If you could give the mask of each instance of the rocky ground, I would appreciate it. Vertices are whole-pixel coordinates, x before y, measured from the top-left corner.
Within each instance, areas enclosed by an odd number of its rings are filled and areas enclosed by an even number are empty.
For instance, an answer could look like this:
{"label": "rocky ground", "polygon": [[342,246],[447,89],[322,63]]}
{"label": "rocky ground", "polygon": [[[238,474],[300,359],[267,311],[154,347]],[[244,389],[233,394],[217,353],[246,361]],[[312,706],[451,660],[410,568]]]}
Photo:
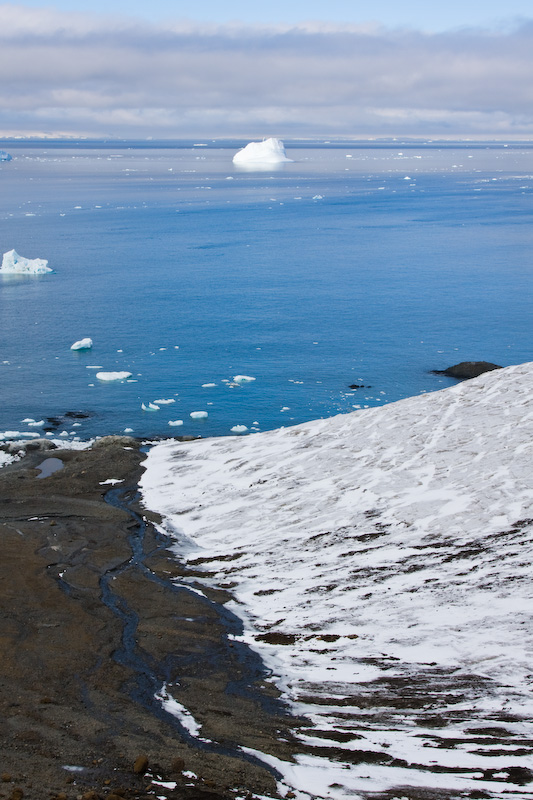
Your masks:
{"label": "rocky ground", "polygon": [[[288,717],[258,659],[243,646],[228,639],[228,632],[239,633],[239,622],[224,610],[225,595],[218,591],[208,599],[175,584],[181,568],[166,550],[170,542],[161,537],[136,504],[136,485],[144,457],[136,440],[108,436],[86,451],[28,452],[22,459],[0,470],[0,739],[0,798],[42,800],[87,800],[148,797],[189,798],[244,797],[253,793],[276,795],[276,778],[265,766],[242,752],[240,745],[290,760],[293,750],[290,735],[296,721]],[[153,697],[164,685],[202,726],[199,737],[191,733]],[[63,468],[43,479],[37,467],[47,456],[61,459]],[[103,482],[111,478],[122,481],[114,486]]]}

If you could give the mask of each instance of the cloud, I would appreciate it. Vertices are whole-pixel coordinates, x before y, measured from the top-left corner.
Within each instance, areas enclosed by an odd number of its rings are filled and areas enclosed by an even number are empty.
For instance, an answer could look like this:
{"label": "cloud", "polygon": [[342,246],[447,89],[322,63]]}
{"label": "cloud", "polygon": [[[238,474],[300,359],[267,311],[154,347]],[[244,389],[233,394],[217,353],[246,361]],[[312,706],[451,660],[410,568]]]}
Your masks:
{"label": "cloud", "polygon": [[68,130],[74,133],[99,135],[175,137],[193,135],[231,136],[284,135],[530,135],[533,131],[532,95],[533,91],[533,24],[525,22],[510,32],[467,30],[430,35],[414,31],[314,23],[291,26],[200,25],[185,21],[161,26],[115,17],[53,12],[0,4],[0,132]]}

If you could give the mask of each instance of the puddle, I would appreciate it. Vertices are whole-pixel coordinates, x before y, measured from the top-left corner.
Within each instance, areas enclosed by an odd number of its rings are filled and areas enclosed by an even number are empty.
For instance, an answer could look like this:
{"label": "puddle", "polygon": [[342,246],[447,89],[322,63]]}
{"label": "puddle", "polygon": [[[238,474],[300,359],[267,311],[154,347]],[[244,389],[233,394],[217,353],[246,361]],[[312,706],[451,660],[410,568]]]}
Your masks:
{"label": "puddle", "polygon": [[57,458],[47,458],[39,465],[35,468],[41,471],[37,478],[40,479],[48,477],[57,471],[61,469],[64,465],[62,460]]}

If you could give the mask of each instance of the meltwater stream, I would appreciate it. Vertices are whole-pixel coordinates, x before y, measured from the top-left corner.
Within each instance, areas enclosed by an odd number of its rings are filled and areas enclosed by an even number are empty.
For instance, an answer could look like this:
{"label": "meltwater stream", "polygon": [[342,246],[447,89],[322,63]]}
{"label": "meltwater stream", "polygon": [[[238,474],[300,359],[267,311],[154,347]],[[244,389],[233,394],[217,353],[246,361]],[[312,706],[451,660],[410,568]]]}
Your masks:
{"label": "meltwater stream", "polygon": [[[227,745],[196,735],[195,728],[199,728],[188,711],[176,702],[164,702],[168,696],[165,686],[172,681],[168,666],[163,662],[155,662],[139,645],[136,637],[139,618],[126,600],[113,590],[113,581],[121,574],[131,569],[137,570],[146,578],[163,587],[166,591],[178,594],[194,592],[195,600],[214,609],[226,632],[235,636],[242,634],[242,623],[238,618],[222,606],[200,595],[185,583],[176,583],[176,579],[166,580],[154,573],[146,564],[146,558],[155,552],[144,553],[144,541],[147,528],[146,520],[131,508],[139,495],[132,488],[113,488],[106,493],[105,498],[107,503],[128,513],[132,517],[131,533],[128,539],[132,554],[128,561],[106,572],[100,579],[102,601],[120,621],[123,627],[121,647],[112,654],[116,662],[133,671],[134,677],[125,688],[132,699],[139,703],[159,718],[176,729],[183,740],[197,748],[243,760],[263,767],[277,779],[282,778],[277,770],[251,753],[245,752],[238,744]],[[243,679],[228,686],[232,694],[250,696],[250,687],[259,676],[266,675],[267,671],[257,655],[242,643],[232,640],[231,646],[244,672]],[[262,697],[254,692],[254,699],[267,709],[279,715],[287,716],[287,710],[274,700]],[[162,533],[155,531],[160,543],[156,550],[167,548],[168,543]],[[172,713],[173,706],[178,706],[182,712]],[[226,649],[230,646],[226,639]]]}

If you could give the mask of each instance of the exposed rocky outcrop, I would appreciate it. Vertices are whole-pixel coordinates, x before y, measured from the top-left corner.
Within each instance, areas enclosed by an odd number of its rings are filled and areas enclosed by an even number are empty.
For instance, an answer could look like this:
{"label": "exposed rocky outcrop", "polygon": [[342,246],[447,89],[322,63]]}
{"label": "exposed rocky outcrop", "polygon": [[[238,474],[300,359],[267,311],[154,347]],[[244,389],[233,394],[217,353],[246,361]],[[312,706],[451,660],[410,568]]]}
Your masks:
{"label": "exposed rocky outcrop", "polygon": [[502,367],[493,363],[484,361],[469,361],[467,362],[461,362],[455,365],[449,367],[443,370],[432,370],[433,374],[440,374],[461,380],[469,379],[477,377],[483,373],[497,369],[501,369]]}

